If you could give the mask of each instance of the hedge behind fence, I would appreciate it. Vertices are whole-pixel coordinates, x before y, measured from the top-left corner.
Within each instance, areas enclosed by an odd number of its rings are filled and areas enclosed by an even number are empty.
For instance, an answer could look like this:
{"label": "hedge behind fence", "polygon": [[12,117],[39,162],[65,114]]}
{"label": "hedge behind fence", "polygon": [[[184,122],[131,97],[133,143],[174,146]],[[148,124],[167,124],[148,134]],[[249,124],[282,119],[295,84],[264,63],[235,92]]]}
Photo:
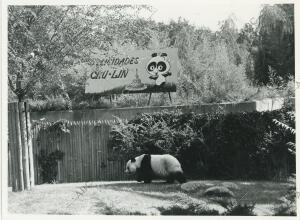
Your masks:
{"label": "hedge behind fence", "polygon": [[272,120],[276,119],[294,128],[295,124],[294,118],[289,115],[288,110],[285,108],[280,110],[269,112],[261,112],[226,114],[219,113],[209,114],[199,114],[189,113],[183,114],[179,112],[164,112],[152,114],[142,114],[138,116],[133,120],[126,122],[120,120],[118,124],[113,127],[111,134],[111,146],[121,155],[126,159],[144,153],[160,154],[164,153],[168,153],[177,157],[180,161],[186,174],[191,178],[236,179],[284,179],[292,173],[295,173],[295,155],[289,152],[287,143],[291,142],[295,143],[295,135],[287,130],[276,125]]}

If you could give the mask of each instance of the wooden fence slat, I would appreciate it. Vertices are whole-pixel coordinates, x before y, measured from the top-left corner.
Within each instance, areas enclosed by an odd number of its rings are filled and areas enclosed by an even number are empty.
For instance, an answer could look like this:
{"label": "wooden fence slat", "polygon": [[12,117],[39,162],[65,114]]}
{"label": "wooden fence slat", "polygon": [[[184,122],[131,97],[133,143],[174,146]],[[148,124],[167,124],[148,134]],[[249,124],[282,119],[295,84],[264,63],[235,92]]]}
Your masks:
{"label": "wooden fence slat", "polygon": [[89,181],[90,181],[90,147],[89,134],[87,125],[85,122],[84,127],[84,133],[87,134],[83,136],[85,136],[84,146],[85,150],[86,164],[85,169],[86,167],[86,180]]}
{"label": "wooden fence slat", "polygon": [[91,132],[90,127],[88,121],[86,125],[86,126],[88,134],[87,136],[88,138],[88,161],[89,161],[88,165],[89,181],[92,181],[93,178],[92,173],[92,146]]}
{"label": "wooden fence slat", "polygon": [[[100,159],[99,157],[100,155],[99,152],[100,154],[99,149],[99,145],[98,136],[100,135],[95,135],[96,149],[96,176],[97,180],[100,180]],[[98,124],[95,128],[96,132],[96,134],[99,134],[99,129]]]}
{"label": "wooden fence slat", "polygon": [[80,141],[79,145],[80,149],[81,165],[81,181],[82,183],[85,179],[84,180],[84,176],[85,168],[84,170],[85,164],[84,155],[83,151],[84,152],[82,138],[83,140],[82,131],[82,125],[81,127],[79,123],[78,125],[79,131],[79,139],[80,137],[79,141]]}
{"label": "wooden fence slat", "polygon": [[98,154],[99,159],[98,157],[99,165],[98,167],[99,171],[99,178],[100,180],[104,180],[105,178],[105,171],[103,167],[103,161],[102,152],[103,154],[101,139],[102,129],[101,125],[98,124],[97,129],[98,127],[98,134],[100,135],[97,135]]}
{"label": "wooden fence slat", "polygon": [[99,144],[101,155],[100,153],[101,157],[101,162],[100,167],[101,165],[102,178],[103,180],[107,180],[109,179],[107,173],[108,175],[107,170],[108,170],[107,161],[105,159],[105,155],[104,157],[105,151],[105,149],[103,143],[103,124],[100,125],[99,143],[100,145]]}
{"label": "wooden fence slat", "polygon": [[74,139],[76,140],[74,144],[74,146],[76,149],[77,167],[76,165],[77,169],[77,178],[78,182],[81,182],[82,181],[81,172],[81,165],[80,148],[78,146],[79,140],[78,142],[79,138],[78,140],[79,137],[78,128],[74,123],[74,137],[75,135]]}
{"label": "wooden fence slat", "polygon": [[[76,178],[75,165],[76,167],[75,158],[76,160],[74,153],[75,155],[75,152],[73,146],[73,138],[72,140],[70,136],[71,134],[69,133],[67,134],[66,135],[67,141],[66,146],[70,149],[71,155],[71,182],[76,182]],[[71,133],[71,129],[69,127],[69,129]]]}
{"label": "wooden fence slat", "polygon": [[107,127],[104,123],[102,126],[101,140],[102,138],[102,144],[104,151],[105,162],[109,164],[109,169],[107,170],[109,175],[108,180],[113,180],[112,171],[111,172],[112,164],[113,163],[110,159],[109,161],[108,155],[107,140],[106,133],[107,135],[107,129],[106,129]]}
{"label": "wooden fence slat", "polygon": [[34,167],[35,183],[36,184],[37,184],[38,176],[37,178],[38,173],[37,168],[37,154],[36,149],[37,151],[36,138],[38,125],[35,125],[32,129],[32,145],[34,160],[34,164],[33,168]]}
{"label": "wooden fence slat", "polygon": [[73,134],[74,144],[73,146],[76,151],[75,153],[76,155],[76,181],[79,182],[81,181],[80,168],[81,164],[80,163],[79,151],[80,153],[78,146],[77,148],[78,138],[77,140],[78,136],[78,132],[77,130],[78,128],[74,125],[73,124],[73,129],[74,133]]}
{"label": "wooden fence slat", "polygon": [[91,181],[95,181],[95,175],[94,170],[95,172],[94,160],[95,162],[94,158],[95,154],[94,149],[94,141],[93,137],[95,136],[94,132],[94,128],[91,121],[89,123],[89,130],[91,145],[91,167],[90,165],[91,169],[91,177],[92,175]]}
{"label": "wooden fence slat", "polygon": [[[59,150],[66,153],[65,154],[64,158],[60,161],[58,161],[57,167],[58,165],[57,176],[57,181],[60,182],[64,182],[62,176],[64,172],[64,168],[67,164],[66,165],[66,158],[67,152],[65,152],[65,149],[62,139],[62,133],[61,131],[57,131],[55,132],[60,132],[56,135],[57,141],[55,141],[55,136],[52,136],[51,140],[54,145],[55,149],[51,150],[53,151],[55,150]],[[64,167],[62,163],[65,163],[64,165]]]}
{"label": "wooden fence slat", "polygon": [[75,162],[76,182],[80,182],[80,163],[79,150],[76,146],[77,140],[76,135],[77,137],[77,128],[74,124],[72,128],[74,132],[75,133],[71,134],[73,138],[72,139],[74,140],[73,145],[73,147],[75,151],[75,156],[76,160]]}
{"label": "wooden fence slat", "polygon": [[37,161],[36,154],[37,156],[36,151],[37,147],[36,144],[36,140],[37,126],[39,125],[35,125],[32,129],[32,145],[34,160],[34,164],[33,168],[34,167],[35,183],[36,185],[37,183],[37,174],[38,176],[37,167]]}
{"label": "wooden fence slat", "polygon": [[84,127],[82,122],[80,122],[81,134],[81,146],[83,158],[83,178],[84,180],[82,181],[86,182],[87,178],[87,154],[86,150],[87,150],[85,142],[86,140],[86,135],[84,133]]}

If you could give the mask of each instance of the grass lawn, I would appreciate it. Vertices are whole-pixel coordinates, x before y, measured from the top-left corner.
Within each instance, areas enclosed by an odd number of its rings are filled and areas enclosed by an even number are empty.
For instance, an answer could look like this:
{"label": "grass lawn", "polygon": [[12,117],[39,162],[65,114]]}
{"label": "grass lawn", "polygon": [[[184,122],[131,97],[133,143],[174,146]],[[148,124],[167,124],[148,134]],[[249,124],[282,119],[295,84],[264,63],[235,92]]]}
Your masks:
{"label": "grass lawn", "polygon": [[[163,182],[155,182],[148,184],[138,183],[134,181],[118,182],[100,182],[80,183],[58,184],[49,184],[39,185],[30,191],[20,192],[12,192],[9,189],[8,198],[8,208],[9,213],[20,214],[85,214],[128,215],[136,214],[137,215],[160,215],[161,209],[166,209],[175,205],[180,206],[184,206],[188,203],[195,203],[200,204],[211,209],[222,211],[222,207],[209,198],[203,196],[203,193],[208,187],[222,184],[222,181],[208,181],[196,181],[201,183],[201,187],[195,193],[187,193],[181,189],[180,184],[167,184]],[[234,194],[236,199],[244,203],[255,203],[256,205],[254,210],[257,215],[271,215],[273,205],[281,203],[279,198],[287,194],[288,184],[284,183],[261,181],[246,182],[238,181],[230,181],[237,185],[238,189],[231,189]]]}

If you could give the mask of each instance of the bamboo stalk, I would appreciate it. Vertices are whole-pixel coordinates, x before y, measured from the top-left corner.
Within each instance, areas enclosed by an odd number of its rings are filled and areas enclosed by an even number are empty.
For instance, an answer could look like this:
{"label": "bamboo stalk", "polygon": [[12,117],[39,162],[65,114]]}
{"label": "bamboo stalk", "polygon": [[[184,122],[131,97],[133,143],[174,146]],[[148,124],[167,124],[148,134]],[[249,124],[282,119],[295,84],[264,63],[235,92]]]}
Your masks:
{"label": "bamboo stalk", "polygon": [[26,116],[24,102],[20,102],[22,103],[19,103],[19,113],[21,134],[21,138],[23,150],[22,149],[23,157],[23,162],[24,170],[23,168],[24,182],[24,186],[26,190],[29,190],[30,188],[29,168],[28,149],[27,137],[26,120]]}
{"label": "bamboo stalk", "polygon": [[23,168],[22,151],[23,151],[22,146],[21,134],[20,121],[18,106],[18,103],[15,103],[14,108],[15,115],[16,121],[15,119],[16,129],[16,135],[18,150],[18,166],[19,164],[18,171],[18,178],[19,186],[18,190],[21,191],[25,190],[24,189]]}
{"label": "bamboo stalk", "polygon": [[15,139],[16,134],[15,121],[14,122],[15,117],[13,117],[15,113],[13,110],[13,106],[11,106],[15,103],[9,103],[8,108],[8,126],[9,142],[9,146],[11,154],[10,162],[11,166],[11,170],[12,186],[12,191],[14,192],[18,191],[18,174],[17,170],[18,166],[18,161],[17,150],[16,137]]}
{"label": "bamboo stalk", "polygon": [[30,185],[31,189],[33,187],[35,182],[34,177],[34,164],[33,157],[32,140],[31,125],[30,118],[29,105],[27,102],[25,106],[26,118],[26,123],[27,139],[28,145],[29,163],[29,173]]}

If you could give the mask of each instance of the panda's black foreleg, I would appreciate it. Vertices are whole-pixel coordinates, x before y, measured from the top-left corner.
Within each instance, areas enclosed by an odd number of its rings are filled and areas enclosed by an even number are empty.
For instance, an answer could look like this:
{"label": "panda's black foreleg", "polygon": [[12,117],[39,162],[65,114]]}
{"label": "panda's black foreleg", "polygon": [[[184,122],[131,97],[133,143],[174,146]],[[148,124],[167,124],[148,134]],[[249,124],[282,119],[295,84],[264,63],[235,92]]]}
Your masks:
{"label": "panda's black foreleg", "polygon": [[137,169],[136,172],[136,178],[137,182],[142,182],[143,180],[143,175],[141,173],[140,169]]}
{"label": "panda's black foreleg", "polygon": [[175,179],[174,180],[174,176],[172,173],[167,179],[166,183],[173,183]]}
{"label": "panda's black foreleg", "polygon": [[180,183],[185,183],[186,181],[186,179],[182,172],[176,172],[174,175],[176,180]]}
{"label": "panda's black foreleg", "polygon": [[151,183],[152,180],[150,179],[146,179],[145,178],[144,183]]}

